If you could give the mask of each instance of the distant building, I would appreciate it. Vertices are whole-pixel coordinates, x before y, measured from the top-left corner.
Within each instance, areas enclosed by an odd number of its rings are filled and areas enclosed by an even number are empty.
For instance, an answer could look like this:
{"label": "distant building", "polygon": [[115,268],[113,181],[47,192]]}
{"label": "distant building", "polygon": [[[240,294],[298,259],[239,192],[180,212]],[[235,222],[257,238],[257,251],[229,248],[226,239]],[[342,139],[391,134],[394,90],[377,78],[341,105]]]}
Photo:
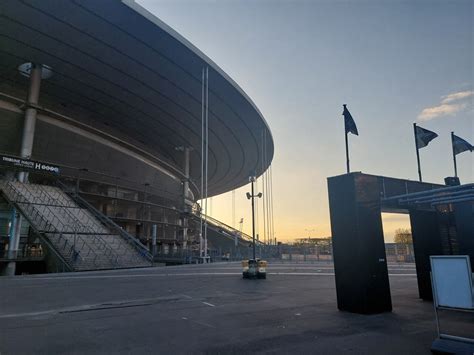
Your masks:
{"label": "distant building", "polygon": [[331,243],[331,236],[327,237],[310,237],[300,238],[296,238],[294,244],[297,245],[301,244],[302,245],[327,245]]}

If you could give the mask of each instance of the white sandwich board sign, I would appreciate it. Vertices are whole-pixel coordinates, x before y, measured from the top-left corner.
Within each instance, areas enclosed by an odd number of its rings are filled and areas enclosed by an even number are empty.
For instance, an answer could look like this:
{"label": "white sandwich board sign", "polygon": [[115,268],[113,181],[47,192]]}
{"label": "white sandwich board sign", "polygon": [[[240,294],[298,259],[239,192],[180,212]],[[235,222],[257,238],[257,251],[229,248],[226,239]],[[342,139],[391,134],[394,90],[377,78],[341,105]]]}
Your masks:
{"label": "white sandwich board sign", "polygon": [[435,305],[441,307],[469,309],[474,309],[472,273],[468,256],[454,255],[449,256],[430,256],[432,279],[434,295]]}

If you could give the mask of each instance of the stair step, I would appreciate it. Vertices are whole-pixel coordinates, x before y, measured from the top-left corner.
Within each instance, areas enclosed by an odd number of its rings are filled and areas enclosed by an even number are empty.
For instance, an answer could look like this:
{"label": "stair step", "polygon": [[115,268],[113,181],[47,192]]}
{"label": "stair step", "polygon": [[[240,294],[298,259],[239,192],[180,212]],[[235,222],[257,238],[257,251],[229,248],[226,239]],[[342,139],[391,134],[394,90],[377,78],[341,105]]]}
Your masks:
{"label": "stair step", "polygon": [[54,248],[76,271],[138,267],[150,266],[150,261],[120,235],[112,232],[95,217],[88,209],[82,208],[68,195],[58,187],[33,184],[26,184],[18,182],[0,182],[0,188],[9,200],[15,204],[20,211],[24,214],[36,231],[41,231],[50,242]]}

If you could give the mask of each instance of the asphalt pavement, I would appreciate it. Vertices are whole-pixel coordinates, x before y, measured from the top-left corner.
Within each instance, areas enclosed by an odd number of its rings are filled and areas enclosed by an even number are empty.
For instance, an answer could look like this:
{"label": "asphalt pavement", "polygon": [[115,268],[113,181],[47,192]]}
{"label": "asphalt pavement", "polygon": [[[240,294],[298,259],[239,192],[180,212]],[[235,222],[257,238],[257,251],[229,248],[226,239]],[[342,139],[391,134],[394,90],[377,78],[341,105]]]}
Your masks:
{"label": "asphalt pavement", "polygon": [[415,264],[389,264],[389,270],[393,307],[393,312],[376,315],[360,315],[337,311],[334,275],[332,264],[327,262],[313,263],[269,263],[267,280],[242,280],[240,263],[221,263],[126,270],[5,277],[0,278],[0,354],[236,354],[251,353],[274,354],[430,354],[430,346],[436,335],[436,331],[432,304],[418,299]]}

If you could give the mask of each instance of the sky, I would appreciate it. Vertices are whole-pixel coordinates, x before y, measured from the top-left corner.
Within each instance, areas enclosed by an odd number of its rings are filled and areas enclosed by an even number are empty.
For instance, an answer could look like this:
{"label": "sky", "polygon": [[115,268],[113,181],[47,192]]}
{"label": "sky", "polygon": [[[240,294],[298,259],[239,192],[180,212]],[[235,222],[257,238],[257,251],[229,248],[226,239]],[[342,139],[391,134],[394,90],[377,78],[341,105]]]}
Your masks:
{"label": "sky", "polygon": [[[309,1],[299,0],[140,0],[136,1],[170,26],[201,50],[237,82],[256,104],[270,126],[275,144],[275,155],[272,163],[274,220],[275,237],[281,242],[303,237],[323,237],[331,235],[327,191],[327,177],[345,173],[344,125],[341,106],[346,103],[358,127],[359,136],[349,135],[351,171],[418,180],[413,131],[413,122],[440,135],[420,152],[423,180],[442,184],[445,177],[454,175],[450,137],[451,131],[474,144],[474,60],[473,35],[474,2],[461,0],[444,1],[430,0]],[[244,217],[243,232],[251,233],[250,202],[245,198],[248,186],[235,191],[235,222],[232,218],[232,196],[231,192],[212,198],[209,208],[212,216],[239,228],[238,221]],[[474,182],[474,153],[465,152],[457,156],[458,174],[463,183]],[[386,241],[390,241],[396,228],[409,226],[407,215],[383,214]],[[263,235],[262,206],[259,202],[258,233]]]}

